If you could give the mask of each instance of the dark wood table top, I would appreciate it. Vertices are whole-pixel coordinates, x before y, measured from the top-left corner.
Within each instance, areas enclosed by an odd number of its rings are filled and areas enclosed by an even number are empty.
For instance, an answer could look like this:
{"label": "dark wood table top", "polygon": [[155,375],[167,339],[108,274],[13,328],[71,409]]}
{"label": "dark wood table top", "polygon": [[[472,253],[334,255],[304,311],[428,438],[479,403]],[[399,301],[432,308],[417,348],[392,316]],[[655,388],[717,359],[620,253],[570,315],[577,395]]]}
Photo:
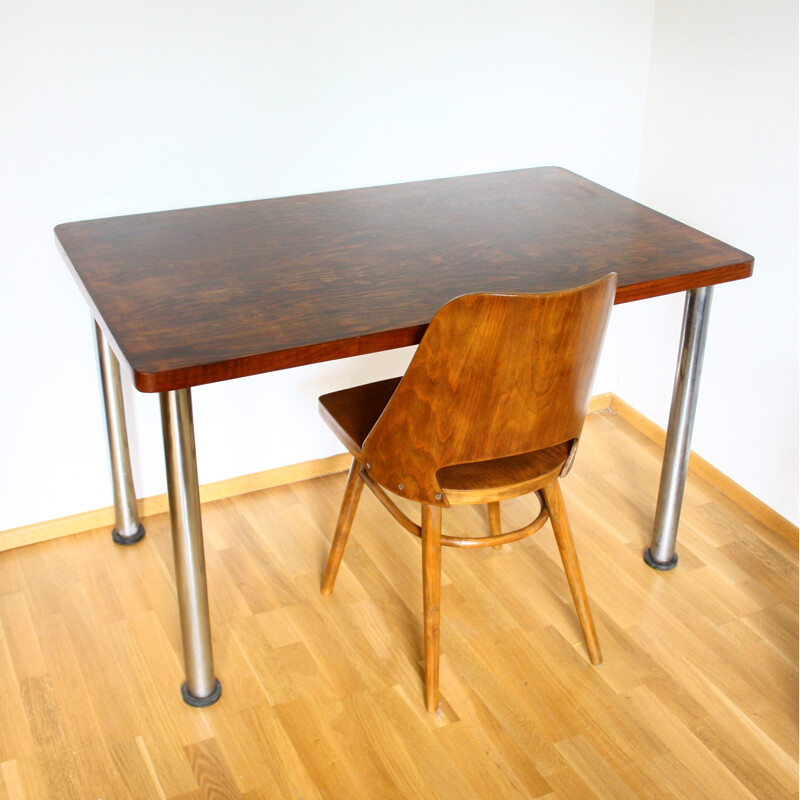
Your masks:
{"label": "dark wood table top", "polygon": [[139,391],[165,391],[417,343],[436,310],[454,296],[475,291],[528,292],[556,290],[585,283],[615,270],[619,275],[618,303],[745,278],[752,274],[753,257],[564,169],[538,168],[69,223],[56,227],[57,242],[96,318]]}

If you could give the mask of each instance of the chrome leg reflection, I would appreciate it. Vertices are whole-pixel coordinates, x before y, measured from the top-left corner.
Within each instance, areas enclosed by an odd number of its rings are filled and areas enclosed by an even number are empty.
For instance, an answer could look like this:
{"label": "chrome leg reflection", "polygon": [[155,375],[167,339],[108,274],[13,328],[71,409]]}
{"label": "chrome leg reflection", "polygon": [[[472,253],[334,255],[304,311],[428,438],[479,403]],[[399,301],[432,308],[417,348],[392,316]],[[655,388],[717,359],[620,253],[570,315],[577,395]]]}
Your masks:
{"label": "chrome leg reflection", "polygon": [[144,536],[145,530],[139,520],[131,467],[119,363],[99,326],[95,324],[96,339],[105,411],[112,481],[115,517],[115,526],[112,532],[112,538],[118,544],[129,545],[138,541]]}
{"label": "chrome leg reflection", "polygon": [[691,440],[698,395],[698,390],[708,326],[708,319],[713,287],[704,287],[686,292],[681,343],[670,414],[651,546],[644,553],[644,559],[649,566],[661,570],[673,569],[677,565],[678,555],[674,552],[688,466]]}
{"label": "chrome leg reflection", "polygon": [[208,706],[220,698],[221,686],[214,675],[201,517],[196,462],[191,396],[189,389],[164,392],[160,396],[175,570],[186,677],[182,690],[183,700],[192,706]]}

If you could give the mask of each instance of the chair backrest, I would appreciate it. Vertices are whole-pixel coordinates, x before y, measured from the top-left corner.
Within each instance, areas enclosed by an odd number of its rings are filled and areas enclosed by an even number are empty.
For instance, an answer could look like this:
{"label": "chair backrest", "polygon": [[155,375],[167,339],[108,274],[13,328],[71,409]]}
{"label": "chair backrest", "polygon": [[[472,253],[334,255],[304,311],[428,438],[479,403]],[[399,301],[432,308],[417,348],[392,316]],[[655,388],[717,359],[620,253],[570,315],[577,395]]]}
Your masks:
{"label": "chair backrest", "polygon": [[401,496],[427,504],[447,506],[435,473],[442,467],[521,454],[579,439],[582,428],[602,343],[616,289],[617,277],[613,272],[597,282],[571,290],[540,294],[474,294],[461,296],[445,304],[433,318],[400,384],[363,444],[363,449],[372,479]]}

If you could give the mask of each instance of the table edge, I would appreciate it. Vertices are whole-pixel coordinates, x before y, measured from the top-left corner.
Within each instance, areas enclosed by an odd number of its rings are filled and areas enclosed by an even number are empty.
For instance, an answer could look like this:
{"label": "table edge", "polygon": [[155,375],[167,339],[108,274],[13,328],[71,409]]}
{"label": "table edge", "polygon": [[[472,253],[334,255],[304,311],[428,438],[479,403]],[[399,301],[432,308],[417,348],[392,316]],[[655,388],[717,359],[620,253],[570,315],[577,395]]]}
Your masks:
{"label": "table edge", "polygon": [[[187,388],[275,371],[404,347],[418,344],[427,327],[426,323],[388,331],[382,331],[341,340],[311,344],[268,353],[248,355],[221,362],[170,369],[152,373],[135,369],[123,356],[121,361],[131,377],[136,389],[144,393],[164,392]],[[752,276],[754,259],[750,258],[737,263],[657,280],[645,283],[619,287],[615,299],[615,305],[744,279]],[[107,329],[91,304],[101,327]],[[120,354],[112,339],[112,347]]]}

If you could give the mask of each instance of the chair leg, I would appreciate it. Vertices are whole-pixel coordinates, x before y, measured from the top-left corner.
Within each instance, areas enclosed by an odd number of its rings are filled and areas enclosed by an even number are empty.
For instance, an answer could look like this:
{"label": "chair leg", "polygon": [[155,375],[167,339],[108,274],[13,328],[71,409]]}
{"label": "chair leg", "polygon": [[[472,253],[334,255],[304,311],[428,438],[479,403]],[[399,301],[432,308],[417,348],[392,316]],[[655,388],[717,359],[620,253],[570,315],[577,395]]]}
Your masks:
{"label": "chair leg", "polygon": [[348,476],[345,492],[321,588],[321,594],[326,595],[332,591],[345,548],[353,520],[364,484],[359,475],[361,466],[357,460],[353,459]]}
{"label": "chair leg", "polygon": [[558,479],[544,487],[542,492],[551,520],[557,543],[586,643],[592,664],[602,664],[602,657],[576,553],[564,502]]}
{"label": "chair leg", "polygon": [[[489,521],[490,535],[495,536],[502,534],[500,507],[500,502],[487,503]],[[502,545],[496,545],[494,549],[500,550]]]}
{"label": "chair leg", "polygon": [[427,711],[436,713],[439,705],[439,666],[440,632],[441,558],[441,508],[427,505],[422,505],[422,555],[423,577],[425,672],[425,700]]}

